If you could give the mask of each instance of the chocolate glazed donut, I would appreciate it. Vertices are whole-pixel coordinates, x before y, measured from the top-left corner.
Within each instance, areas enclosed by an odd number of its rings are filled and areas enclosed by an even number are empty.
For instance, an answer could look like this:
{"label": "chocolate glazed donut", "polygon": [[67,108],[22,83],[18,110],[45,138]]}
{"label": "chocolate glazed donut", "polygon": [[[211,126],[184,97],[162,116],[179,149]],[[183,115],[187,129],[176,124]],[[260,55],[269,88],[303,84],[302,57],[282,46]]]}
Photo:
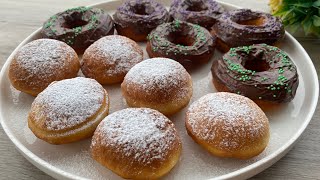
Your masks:
{"label": "chocolate glazed donut", "polygon": [[122,35],[134,40],[135,41],[146,41],[149,33],[155,28],[159,25],[169,21],[170,17],[168,12],[163,5],[155,1],[151,0],[130,0],[125,2],[118,8],[116,12],[113,16],[115,22],[115,26],[117,31],[119,35]]}
{"label": "chocolate glazed donut", "polygon": [[214,85],[218,91],[228,91],[246,96],[253,100],[268,102],[283,103],[291,101],[294,97],[299,83],[298,80],[298,76],[296,67],[286,53],[278,48],[264,44],[263,44],[233,48],[220,59],[215,61],[214,62],[211,69],[213,78]]}
{"label": "chocolate glazed donut", "polygon": [[212,57],[215,49],[215,37],[211,35],[209,31],[202,27],[198,25],[185,22],[177,20],[169,23],[162,24],[152,31],[148,37],[149,41],[148,41],[146,49],[149,57],[166,57],[177,61],[186,67],[192,65],[196,65],[197,63],[206,62]]}
{"label": "chocolate glazed donut", "polygon": [[69,9],[63,12],[58,13],[50,18],[44,23],[41,33],[43,38],[47,38],[59,40],[64,42],[71,46],[78,53],[83,53],[85,49],[89,46],[94,42],[104,36],[114,34],[114,24],[110,15],[109,15],[101,9],[84,7],[78,7],[76,8]]}
{"label": "chocolate glazed donut", "polygon": [[197,24],[210,30],[210,29],[224,11],[224,10],[220,4],[219,4],[214,0],[174,0],[171,5],[169,12],[170,16],[174,19],[185,21],[195,24]]}
{"label": "chocolate glazed donut", "polygon": [[265,43],[269,45],[273,45],[284,37],[285,30],[283,25],[280,19],[269,14],[261,12],[252,11],[249,9],[240,9],[231,11],[222,14],[217,23],[214,24],[211,31],[212,34],[217,36],[217,48],[222,51],[226,52],[232,47],[244,46],[249,45],[256,44]]}

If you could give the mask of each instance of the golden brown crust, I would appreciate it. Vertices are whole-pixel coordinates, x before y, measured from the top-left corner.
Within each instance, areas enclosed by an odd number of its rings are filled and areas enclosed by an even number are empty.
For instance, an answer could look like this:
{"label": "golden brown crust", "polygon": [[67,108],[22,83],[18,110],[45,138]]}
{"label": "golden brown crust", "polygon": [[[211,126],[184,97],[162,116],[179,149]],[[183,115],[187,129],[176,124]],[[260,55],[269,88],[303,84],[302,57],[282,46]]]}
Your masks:
{"label": "golden brown crust", "polygon": [[140,42],[147,41],[147,37],[148,33],[140,33],[142,34],[135,33],[135,29],[132,29],[135,27],[130,26],[126,27],[116,26],[117,31],[120,35],[125,36],[137,42]]}
{"label": "golden brown crust", "polygon": [[[28,115],[28,125],[31,131],[40,139],[52,144],[64,144],[73,142],[81,140],[92,136],[96,128],[103,118],[108,115],[109,109],[109,99],[107,91],[104,90],[100,84],[102,91],[98,92],[101,97],[101,102],[95,102],[95,107],[99,106],[95,112],[95,108],[85,107],[84,108],[68,107],[65,111],[60,108],[56,108],[60,105],[57,104],[64,104],[63,100],[45,99],[41,99],[43,94],[57,82],[54,82],[36,98],[32,105],[31,109]],[[75,111],[78,109],[82,109],[82,111],[89,111],[88,115],[83,115],[79,114],[79,117],[83,118],[76,121],[72,120],[72,116],[70,112],[67,111],[71,110]],[[78,106],[76,101],[73,105],[67,104],[70,106]],[[98,94],[92,92],[92,95],[98,95]],[[50,93],[48,97],[46,94],[44,98],[50,97]],[[53,109],[49,109],[50,106]],[[64,95],[65,97],[69,95]],[[63,112],[56,112],[61,111]]]}
{"label": "golden brown crust", "polygon": [[217,36],[217,35],[213,29],[210,31],[211,34],[216,37],[216,48],[222,52],[225,53],[229,51],[231,47],[229,46],[222,40],[218,37]]}
{"label": "golden brown crust", "polygon": [[10,80],[12,85],[17,89],[21,91],[35,96],[45,89],[51,82],[60,80],[65,79],[76,77],[78,72],[80,68],[80,63],[77,55],[75,51],[65,43],[59,41],[46,39],[40,39],[31,42],[22,47],[16,54],[13,59],[10,65],[9,70],[8,76]]}
{"label": "golden brown crust", "polygon": [[[270,134],[269,133],[269,125],[267,117],[263,112],[254,102],[247,98],[242,96],[230,93],[223,92],[221,93],[217,93],[209,94],[201,98],[193,104],[191,105],[186,114],[186,121],[185,123],[188,134],[191,136],[193,140],[214,155],[221,157],[229,157],[243,159],[249,159],[261,153],[266,147],[269,141]],[[235,105],[238,107],[230,107]]]}
{"label": "golden brown crust", "polygon": [[110,84],[122,82],[124,77],[131,67],[143,60],[143,51],[137,43],[126,37],[117,35],[111,35],[102,38],[97,41],[90,46],[84,53],[83,58],[81,62],[81,69],[84,75],[87,77],[95,79],[101,84]]}
{"label": "golden brown crust", "polygon": [[[146,107],[150,108],[155,109],[166,115],[170,115],[174,114],[182,109],[187,106],[191,98],[192,94],[192,90],[189,91],[184,98],[178,99],[174,98],[171,100],[168,99],[166,103],[162,100],[167,99],[162,93],[162,95],[158,92],[154,93],[154,96],[146,97],[146,95],[144,92],[137,89],[133,89],[133,91],[130,90],[125,88],[127,86],[125,82],[121,84],[122,89],[122,93],[125,98],[127,103],[129,107]],[[193,82],[189,81],[187,87],[192,88],[192,83]],[[174,89],[174,93],[177,93],[178,89]]]}
{"label": "golden brown crust", "polygon": [[155,109],[166,115],[170,115],[176,113],[188,104],[191,98],[192,94],[192,82],[191,77],[185,69],[179,63],[167,58],[152,58],[144,61],[133,68],[129,72],[121,85],[122,93],[126,100],[127,104],[131,107],[146,107],[150,108]]}
{"label": "golden brown crust", "polygon": [[98,162],[123,178],[134,179],[158,179],[170,171],[178,161],[182,150],[181,142],[177,132],[174,127],[173,123],[162,114],[154,110],[146,108],[129,108],[114,113],[105,118],[99,125],[94,134],[91,146],[91,153],[94,159]]}

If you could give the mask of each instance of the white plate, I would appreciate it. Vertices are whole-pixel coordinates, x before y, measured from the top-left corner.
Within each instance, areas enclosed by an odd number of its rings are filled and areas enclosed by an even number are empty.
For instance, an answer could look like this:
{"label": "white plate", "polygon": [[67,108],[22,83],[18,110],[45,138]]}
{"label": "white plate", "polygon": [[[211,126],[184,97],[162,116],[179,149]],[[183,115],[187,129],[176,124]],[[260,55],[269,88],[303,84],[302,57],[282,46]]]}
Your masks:
{"label": "white plate", "polygon": [[[317,74],[310,58],[303,48],[290,34],[286,33],[285,40],[280,44],[281,49],[286,51],[298,67],[300,85],[299,85],[295,99],[291,102],[271,112],[265,112],[269,118],[271,127],[271,137],[269,145],[263,153],[256,157],[249,160],[240,160],[219,158],[212,156],[192,141],[185,131],[184,122],[184,113],[186,108],[174,116],[170,117],[175,124],[182,138],[183,144],[183,152],[180,160],[176,166],[164,179],[204,179],[213,178],[226,179],[231,178],[242,179],[250,177],[260,172],[270,166],[287,153],[305,129],[311,119],[317,104],[319,90]],[[37,139],[27,127],[27,114],[34,98],[29,95],[20,92],[14,89],[10,84],[7,75],[9,65],[13,56],[20,47],[33,40],[39,38],[39,30],[37,30],[22,42],[9,57],[1,71],[0,78],[0,117],[2,126],[6,133],[24,157],[40,169],[52,176],[59,179],[79,179],[83,178],[94,179],[120,179],[119,177],[92,160],[88,152],[90,139],[66,145],[51,145],[41,140]],[[194,93],[191,102],[208,93],[217,91],[212,87],[210,69],[212,61],[198,70],[191,73],[194,85]],[[105,86],[109,93],[111,100],[111,112],[127,107],[121,97],[118,84],[113,86]],[[109,14],[113,14],[115,9],[122,3],[118,1],[111,1],[95,5],[93,6],[108,10]],[[228,4],[221,3],[227,10],[238,8]],[[161,2],[168,6],[171,1],[165,0]],[[220,56],[222,56],[217,50],[215,56],[212,60]],[[145,48],[144,44],[141,45]]]}

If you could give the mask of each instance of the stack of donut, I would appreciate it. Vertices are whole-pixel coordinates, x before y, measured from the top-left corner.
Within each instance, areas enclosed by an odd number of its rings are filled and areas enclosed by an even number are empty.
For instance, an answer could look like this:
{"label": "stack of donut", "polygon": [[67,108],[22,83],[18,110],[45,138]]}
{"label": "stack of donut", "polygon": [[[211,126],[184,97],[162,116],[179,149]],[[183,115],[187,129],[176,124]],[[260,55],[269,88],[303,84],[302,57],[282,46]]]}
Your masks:
{"label": "stack of donut", "polygon": [[[189,104],[193,93],[192,78],[189,73],[194,67],[205,66],[212,58],[216,47],[225,54],[213,61],[211,68],[212,80],[216,90],[221,92],[207,94],[194,102],[187,108],[185,119],[186,130],[193,140],[215,156],[243,159],[251,158],[261,153],[266,147],[269,141],[269,121],[263,110],[263,104],[276,106],[293,100],[299,83],[297,69],[287,54],[275,45],[284,37],[284,29],[280,19],[266,13],[244,9],[225,11],[222,6],[213,0],[173,0],[169,11],[161,4],[153,0],[128,0],[123,3],[112,17],[103,10],[98,8],[80,7],[66,10],[51,17],[44,23],[41,33],[43,38],[30,42],[18,50],[11,62],[8,75],[12,85],[17,89],[35,97],[28,115],[28,126],[37,137],[51,144],[65,144],[92,137],[91,149],[92,157],[98,162],[123,178],[138,179],[154,179],[162,177],[170,171],[179,160],[182,149],[182,142],[174,124],[168,117],[179,112]],[[118,85],[129,108],[120,110],[108,115],[110,105],[108,92],[103,87],[112,84]],[[136,41],[146,41],[146,48],[149,58],[144,60],[143,50]],[[80,70],[85,77],[77,77]],[[78,55],[83,54],[80,61]]]}

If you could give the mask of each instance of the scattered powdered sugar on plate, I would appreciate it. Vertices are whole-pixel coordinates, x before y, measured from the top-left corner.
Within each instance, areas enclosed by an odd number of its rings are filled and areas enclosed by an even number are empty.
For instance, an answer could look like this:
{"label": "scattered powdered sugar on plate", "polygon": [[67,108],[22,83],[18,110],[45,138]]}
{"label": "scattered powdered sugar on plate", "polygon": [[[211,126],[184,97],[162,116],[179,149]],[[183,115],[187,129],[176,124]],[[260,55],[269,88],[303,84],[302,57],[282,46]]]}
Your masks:
{"label": "scattered powdered sugar on plate", "polygon": [[220,140],[219,147],[226,149],[232,149],[241,147],[243,143],[243,138],[255,139],[257,137],[262,137],[268,126],[268,120],[262,110],[248,98],[236,94],[221,92],[219,93],[212,93],[204,96],[190,106],[187,112],[187,121],[190,125],[192,130],[197,137],[203,140],[211,142],[215,140],[217,133],[226,135]]}
{"label": "scattered powdered sugar on plate", "polygon": [[[105,118],[99,125],[92,140],[92,146],[96,146],[98,144],[110,149],[114,149],[115,153],[126,158],[133,158],[132,161],[144,166],[146,166],[156,160],[165,160],[172,148],[175,148],[175,143],[180,142],[179,138],[172,122],[166,117],[157,111],[147,108],[128,108],[113,113]],[[97,142],[98,138],[100,142]]]}
{"label": "scattered powdered sugar on plate", "polygon": [[85,53],[94,53],[90,55],[94,56],[94,58],[99,60],[100,63],[105,64],[106,69],[104,70],[107,75],[114,75],[126,73],[136,64],[143,60],[143,51],[137,43],[130,39],[126,37],[118,35],[110,35],[102,38],[97,41],[90,46],[85,52],[84,59],[91,57]]}
{"label": "scattered powdered sugar on plate", "polygon": [[[60,130],[72,127],[77,125],[85,121],[96,113],[101,107],[104,100],[105,92],[103,88],[99,83],[92,79],[80,77],[64,80],[55,82],[49,85],[47,89],[46,89],[37,96],[32,104],[31,112],[35,114],[35,120],[39,123],[43,123],[45,127],[49,130]],[[45,118],[44,122],[41,122],[44,116]]]}
{"label": "scattered powdered sugar on plate", "polygon": [[147,95],[152,96],[157,92],[165,93],[163,94],[169,96],[176,95],[173,97],[185,97],[190,91],[190,87],[186,88],[186,84],[192,79],[189,74],[183,66],[179,63],[173,60],[166,58],[151,58],[144,61],[134,66],[127,74],[124,81],[128,89],[131,89],[131,85],[132,86],[136,87],[132,89],[138,88],[137,87]]}

